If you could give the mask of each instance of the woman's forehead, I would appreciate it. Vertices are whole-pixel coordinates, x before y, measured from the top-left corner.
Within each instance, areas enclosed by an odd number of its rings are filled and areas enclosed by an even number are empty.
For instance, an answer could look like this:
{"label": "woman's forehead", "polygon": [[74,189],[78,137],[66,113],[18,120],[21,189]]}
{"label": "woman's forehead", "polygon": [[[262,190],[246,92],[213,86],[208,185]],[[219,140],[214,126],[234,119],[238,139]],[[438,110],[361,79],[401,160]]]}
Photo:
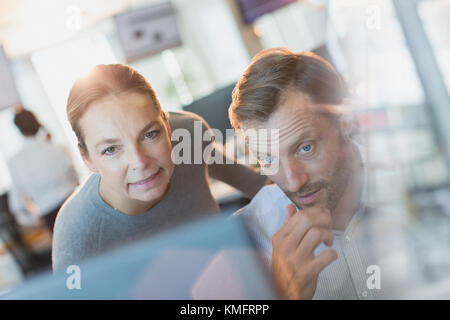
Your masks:
{"label": "woman's forehead", "polygon": [[144,115],[157,117],[160,113],[158,109],[150,98],[150,97],[144,94],[135,92],[128,93],[111,94],[93,102],[91,104],[88,108],[86,113],[90,113],[92,117],[101,115],[112,118],[117,117],[126,117],[126,118],[134,116],[139,117]]}
{"label": "woman's forehead", "polygon": [[110,96],[92,103],[80,120],[81,129],[87,140],[91,134],[98,136],[116,134],[129,134],[140,130],[151,121],[161,120],[160,112],[146,95],[140,94],[133,93],[117,96]]}
{"label": "woman's forehead", "polygon": [[125,109],[129,109],[131,107],[143,107],[141,108],[154,107],[152,108],[157,109],[156,107],[148,95],[138,92],[124,92],[116,94],[110,94],[103,97],[91,103],[91,105],[108,107],[109,106],[113,106],[120,107]]}

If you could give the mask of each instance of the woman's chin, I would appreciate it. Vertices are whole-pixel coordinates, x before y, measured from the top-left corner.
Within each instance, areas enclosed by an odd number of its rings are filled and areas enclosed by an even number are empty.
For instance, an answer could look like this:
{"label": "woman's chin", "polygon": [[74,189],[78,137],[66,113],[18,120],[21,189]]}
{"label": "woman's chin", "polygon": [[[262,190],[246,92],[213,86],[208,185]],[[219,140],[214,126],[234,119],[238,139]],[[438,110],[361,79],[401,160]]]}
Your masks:
{"label": "woman's chin", "polygon": [[161,200],[163,198],[167,191],[169,187],[169,185],[168,180],[167,182],[161,183],[158,185],[148,190],[138,192],[134,192],[132,196],[133,199],[138,200],[144,202],[157,202]]}

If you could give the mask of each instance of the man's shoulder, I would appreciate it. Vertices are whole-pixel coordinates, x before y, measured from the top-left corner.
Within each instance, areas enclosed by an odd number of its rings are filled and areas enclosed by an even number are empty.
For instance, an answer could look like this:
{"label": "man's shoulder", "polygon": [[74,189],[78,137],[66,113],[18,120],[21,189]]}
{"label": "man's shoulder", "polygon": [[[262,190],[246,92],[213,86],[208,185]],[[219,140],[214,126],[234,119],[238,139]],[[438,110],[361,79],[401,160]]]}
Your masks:
{"label": "man's shoulder", "polygon": [[28,160],[29,162],[28,146],[23,145],[14,153],[6,159],[6,163],[10,170],[21,166],[24,159]]}
{"label": "man's shoulder", "polygon": [[48,148],[52,150],[56,153],[59,153],[57,154],[67,157],[65,156],[70,156],[69,150],[64,146],[59,144],[52,144],[48,143]]}
{"label": "man's shoulder", "polygon": [[288,202],[288,199],[284,192],[275,184],[267,185],[260,189],[248,205],[244,207],[235,213],[235,215],[260,215],[264,213],[269,212],[283,204]]}
{"label": "man's shoulder", "polygon": [[272,250],[271,243],[273,235],[279,230],[283,223],[286,212],[286,206],[290,201],[281,189],[276,185],[269,185],[263,187],[255,196],[249,204],[236,212],[233,216],[242,216],[246,222],[258,248],[262,250],[266,254],[270,255]]}
{"label": "man's shoulder", "polygon": [[44,158],[52,157],[56,154],[67,154],[68,152],[64,146],[51,144],[52,143],[35,139],[36,140],[29,140],[7,160],[7,164],[12,167],[19,165],[23,165],[23,161],[28,162],[31,157],[46,157]]}
{"label": "man's shoulder", "polygon": [[280,228],[284,220],[286,207],[290,202],[285,194],[277,185],[273,184],[273,185],[264,186],[255,196],[248,205],[237,211],[234,215],[242,215],[249,223],[252,227],[258,229],[271,238],[276,231]]}

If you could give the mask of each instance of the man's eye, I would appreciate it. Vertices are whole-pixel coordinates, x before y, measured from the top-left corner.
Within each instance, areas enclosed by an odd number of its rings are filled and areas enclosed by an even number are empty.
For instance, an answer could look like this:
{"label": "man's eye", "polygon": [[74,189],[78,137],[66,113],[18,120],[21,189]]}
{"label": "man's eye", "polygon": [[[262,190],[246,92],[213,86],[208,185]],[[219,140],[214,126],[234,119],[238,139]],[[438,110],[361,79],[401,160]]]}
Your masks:
{"label": "man's eye", "polygon": [[308,144],[303,146],[300,148],[300,153],[307,153],[311,152],[313,147],[312,144]]}
{"label": "man's eye", "polygon": [[159,131],[155,130],[156,131],[152,131],[145,133],[144,137],[147,139],[152,139],[156,137],[159,133]]}
{"label": "man's eye", "polygon": [[106,148],[103,152],[103,154],[110,155],[114,154],[116,152],[117,148],[113,146],[111,147]]}
{"label": "man's eye", "polygon": [[259,159],[261,163],[261,164],[265,165],[269,165],[273,163],[274,159],[274,158],[270,156],[266,156],[264,157],[263,157]]}

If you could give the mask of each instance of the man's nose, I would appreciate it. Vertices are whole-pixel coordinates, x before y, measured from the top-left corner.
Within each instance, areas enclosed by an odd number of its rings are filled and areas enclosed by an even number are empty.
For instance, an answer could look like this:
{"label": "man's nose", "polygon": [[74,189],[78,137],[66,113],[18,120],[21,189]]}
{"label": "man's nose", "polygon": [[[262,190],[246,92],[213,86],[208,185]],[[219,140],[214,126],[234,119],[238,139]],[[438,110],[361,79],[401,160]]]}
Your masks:
{"label": "man's nose", "polygon": [[130,169],[135,170],[140,169],[144,169],[148,166],[149,159],[144,150],[138,146],[133,146],[135,147],[130,148],[128,154],[128,165]]}
{"label": "man's nose", "polygon": [[293,193],[296,192],[309,182],[309,178],[307,174],[305,166],[300,162],[294,159],[293,159],[286,162],[283,166],[283,172],[285,184],[285,187],[288,191]]}

